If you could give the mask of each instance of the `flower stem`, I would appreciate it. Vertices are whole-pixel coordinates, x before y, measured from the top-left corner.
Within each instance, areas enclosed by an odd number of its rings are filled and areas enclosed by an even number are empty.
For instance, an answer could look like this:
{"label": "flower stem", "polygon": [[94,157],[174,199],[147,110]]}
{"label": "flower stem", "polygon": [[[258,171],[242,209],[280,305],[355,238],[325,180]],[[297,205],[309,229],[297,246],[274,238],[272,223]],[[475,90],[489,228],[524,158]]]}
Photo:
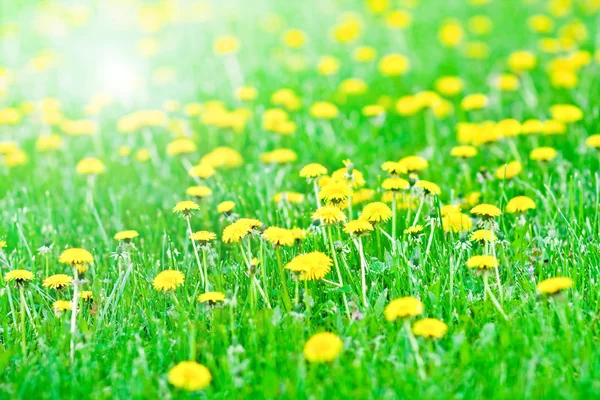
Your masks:
{"label": "flower stem", "polygon": [[[327,226],[327,234],[330,246],[330,251],[331,251],[339,282],[339,283],[343,288],[343,284],[344,285],[338,261],[333,242],[333,238],[332,233],[331,226]],[[348,317],[350,317],[350,313],[347,299],[346,294],[342,292],[343,299],[346,311]]]}
{"label": "flower stem", "polygon": [[356,241],[359,253],[361,270],[361,286],[362,298],[365,308],[369,308],[367,297],[366,271],[366,262],[364,254],[362,239],[361,237],[358,237]]}
{"label": "flower stem", "polygon": [[509,320],[509,318],[498,301],[496,297],[491,290],[489,284],[489,276],[487,272],[484,272],[484,285],[485,291],[488,295],[496,309],[501,313],[505,320]]}
{"label": "flower stem", "polygon": [[392,254],[395,255],[396,253],[396,240],[397,218],[397,214],[396,195],[396,191],[392,192],[392,204],[391,202],[392,208]]}
{"label": "flower stem", "polygon": [[77,267],[74,267],[73,292],[72,308],[70,330],[71,337],[70,346],[70,359],[72,363],[74,361],[75,349],[75,338],[77,327],[77,316],[79,297],[79,279]]}
{"label": "flower stem", "polygon": [[19,287],[20,291],[20,301],[21,327],[21,331],[22,337],[21,341],[23,356],[25,359],[27,348],[27,339],[25,321],[25,312],[26,304],[25,306],[24,285],[20,283]]}
{"label": "flower stem", "polygon": [[208,269],[207,266],[207,253],[205,249],[203,249],[202,252],[203,263],[205,280],[204,279],[205,284],[204,286],[205,292],[208,292],[209,290]]}
{"label": "flower stem", "polygon": [[416,363],[418,368],[420,378],[424,381],[427,377],[425,370],[424,362],[420,354],[418,343],[412,331],[410,323],[408,319],[404,319],[404,327],[407,333],[408,338],[413,352],[415,356]]}
{"label": "flower stem", "polygon": [[281,258],[280,247],[276,245],[275,252],[276,250],[276,255],[278,266],[281,282],[282,280],[283,294],[283,300],[286,311],[290,311],[292,309],[291,302],[287,286],[286,279]]}
{"label": "flower stem", "polygon": [[192,242],[193,248],[194,253],[199,270],[200,276],[204,286],[205,285],[206,285],[205,281],[205,277],[203,271],[195,241],[191,238],[192,232],[193,234],[190,221],[190,217],[189,216],[185,218],[187,223],[188,229],[188,236]]}

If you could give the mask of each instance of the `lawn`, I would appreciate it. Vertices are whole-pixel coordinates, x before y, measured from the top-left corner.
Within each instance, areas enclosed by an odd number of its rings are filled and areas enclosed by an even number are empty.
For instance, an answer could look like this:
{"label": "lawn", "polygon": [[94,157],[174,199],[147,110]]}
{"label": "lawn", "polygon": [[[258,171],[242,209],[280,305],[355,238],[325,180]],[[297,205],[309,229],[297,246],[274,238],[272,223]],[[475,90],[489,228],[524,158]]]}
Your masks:
{"label": "lawn", "polygon": [[600,185],[600,1],[596,0],[166,0],[0,1],[0,399],[341,398],[499,398],[571,399],[600,397],[600,289],[599,207]]}

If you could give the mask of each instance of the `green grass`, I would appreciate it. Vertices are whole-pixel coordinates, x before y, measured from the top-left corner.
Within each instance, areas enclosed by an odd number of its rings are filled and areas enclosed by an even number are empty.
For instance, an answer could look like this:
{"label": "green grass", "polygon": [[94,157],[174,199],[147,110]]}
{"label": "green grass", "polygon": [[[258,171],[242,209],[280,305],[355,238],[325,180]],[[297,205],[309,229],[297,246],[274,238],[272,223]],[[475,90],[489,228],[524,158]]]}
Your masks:
{"label": "green grass", "polygon": [[[525,24],[529,16],[547,12],[546,1],[497,0],[480,7],[463,2],[423,0],[412,12],[413,24],[405,31],[388,30],[383,17],[371,14],[362,1],[262,1],[214,2],[212,15],[203,21],[170,23],[154,35],[144,34],[135,20],[135,2],[93,2],[89,22],[59,38],[30,29],[38,15],[51,15],[52,9],[38,2],[16,3],[0,0],[0,30],[11,23],[19,26],[18,36],[0,35],[0,63],[14,78],[3,92],[0,72],[0,110],[52,96],[61,100],[63,114],[70,119],[93,118],[100,130],[93,136],[72,136],[40,122],[38,110],[16,125],[0,124],[0,142],[14,141],[30,156],[25,166],[0,165],[0,238],[8,244],[0,253],[0,398],[406,398],[594,398],[600,396],[599,305],[599,160],[597,151],[584,147],[585,138],[598,132],[598,58],[578,70],[579,83],[574,89],[553,88],[546,69],[553,59],[569,53],[547,54],[536,47],[540,37],[557,37],[562,26],[578,18],[589,33],[576,47],[593,55],[597,48],[598,14],[587,14],[579,1],[568,16],[553,18],[557,29],[546,35],[532,33]],[[297,175],[303,165],[319,161],[333,173],[349,157],[381,200],[382,162],[418,153],[430,162],[419,178],[438,183],[443,193],[424,205],[418,220],[426,232],[418,241],[401,234],[415,219],[415,210],[398,210],[399,255],[393,256],[389,239],[373,234],[363,239],[368,266],[368,310],[360,302],[360,260],[355,246],[339,225],[332,230],[343,251],[337,254],[346,286],[339,289],[318,280],[307,284],[314,305],[307,312],[303,301],[290,313],[284,312],[275,249],[256,234],[244,240],[261,261],[257,277],[266,274],[266,290],[272,309],[259,296],[252,308],[248,272],[238,246],[221,243],[221,232],[228,223],[215,209],[222,200],[234,200],[238,216],[259,219],[267,226],[310,228],[315,202],[312,186]],[[459,203],[472,191],[482,191],[481,201],[502,208],[515,196],[528,195],[538,207],[522,216],[504,213],[497,220],[497,253],[502,289],[491,274],[491,291],[502,294],[507,321],[484,295],[483,279],[465,266],[466,259],[485,250],[467,240],[469,233],[445,233],[440,225],[439,206]],[[228,296],[223,307],[208,307],[195,301],[203,291],[185,220],[170,211],[194,182],[183,164],[195,164],[216,146],[231,146],[245,158],[242,168],[220,169],[206,183],[214,192],[191,219],[192,229],[218,233],[208,256],[210,285]],[[161,109],[168,98],[186,103],[221,99],[230,110],[247,106],[253,114],[240,133],[207,125],[178,111],[168,115],[185,121],[187,134],[199,149],[185,158],[166,155],[166,148],[176,135],[172,128],[152,127],[130,135],[118,134],[116,124],[123,115],[142,109]],[[479,154],[468,162],[469,178],[449,150],[457,144],[456,123],[550,118],[549,106],[562,103],[579,105],[585,118],[568,126],[564,135],[519,135],[478,147]],[[441,120],[428,109],[404,118],[391,107],[380,129],[361,114],[361,108],[385,95],[393,98],[433,89],[436,78],[457,75],[466,82],[463,94],[449,99],[455,111]],[[82,304],[77,322],[75,357],[70,359],[70,311],[58,317],[51,306],[56,299],[71,299],[72,287],[59,293],[41,286],[47,275],[73,272],[57,262],[59,254],[68,247],[85,247],[95,258],[81,286],[92,291],[96,302]],[[386,322],[382,312],[389,301],[402,296],[417,296],[424,304],[423,317],[439,318],[449,325],[448,335],[437,341],[417,338],[428,378],[420,379],[414,353],[401,322]],[[83,110],[92,95],[103,89],[102,74],[108,54],[136,67],[147,85],[123,102],[115,101],[97,115],[87,117]],[[280,136],[261,129],[261,117],[274,91],[291,87],[303,100],[300,110],[288,113],[298,127],[294,135]],[[248,105],[234,99],[235,84],[220,58],[212,54],[213,39],[227,33],[237,35],[243,47],[235,57],[246,84],[257,87],[260,96]],[[167,373],[178,362],[193,358],[210,369],[213,382],[205,391],[186,393],[168,384]],[[475,40],[488,43],[491,56],[480,61],[467,58],[460,49],[443,48],[436,35],[445,17],[457,18],[466,30],[462,45]],[[538,56],[538,66],[521,78],[522,87],[512,94],[491,87],[491,78],[509,70],[505,58],[516,50],[531,50]],[[309,364],[301,353],[305,343],[315,332],[331,331],[343,338],[344,350],[332,364]],[[269,11],[286,17],[285,28],[303,28],[310,40],[300,51],[283,48],[280,34],[265,33],[258,22]],[[327,34],[343,10],[359,13],[363,26],[362,36],[350,44],[335,43]],[[4,274],[13,269],[31,270],[36,279],[26,287],[26,355],[22,351],[19,287],[4,281]],[[396,79],[378,74],[377,59],[394,51],[411,59],[411,71]],[[281,249],[284,265],[297,255],[313,251],[331,252],[314,226],[303,243]],[[572,277],[575,287],[550,301],[536,293],[536,283],[552,276]],[[524,169],[515,179],[481,181],[476,177],[481,168],[494,171],[518,154]],[[171,295],[158,292],[151,287],[155,275],[168,268],[183,271],[186,282]],[[126,228],[140,232],[129,253],[133,272],[122,289],[119,285],[129,264],[113,235]],[[369,83],[369,92],[344,102],[335,94],[338,83],[353,76]],[[24,67],[35,54],[50,47],[60,57],[60,65],[38,74]],[[75,172],[77,162],[88,155],[100,158],[108,169],[93,182]],[[259,154],[278,148],[292,148],[299,158],[287,165],[264,165]],[[308,109],[317,100],[337,103],[341,115],[330,121],[315,121]],[[469,16],[489,15],[495,26],[489,36],[477,37],[466,29]],[[466,112],[459,107],[462,96],[471,93],[488,93],[491,104],[482,111]],[[60,150],[44,154],[35,149],[36,138],[52,130],[65,140]],[[137,40],[149,35],[161,40],[161,52],[154,58],[144,58],[135,52]],[[340,71],[330,78],[319,75],[314,67],[322,54],[340,58]],[[365,44],[374,46],[380,55],[371,64],[358,64],[351,59],[352,48]],[[560,156],[545,165],[529,159],[530,150],[540,146],[556,147]],[[152,81],[152,72],[161,65],[176,68],[178,78],[165,86]],[[271,197],[282,190],[306,194],[302,204],[276,204]],[[284,55],[305,54],[307,69],[293,72],[285,66]],[[151,151],[147,163],[117,153],[122,145]],[[352,319],[345,316],[343,293],[351,303]],[[293,297],[294,283],[286,271],[287,283]],[[352,207],[356,219],[364,204]],[[325,278],[337,282],[334,268]],[[391,233],[391,221],[380,227]],[[434,227],[427,255],[431,223]]]}

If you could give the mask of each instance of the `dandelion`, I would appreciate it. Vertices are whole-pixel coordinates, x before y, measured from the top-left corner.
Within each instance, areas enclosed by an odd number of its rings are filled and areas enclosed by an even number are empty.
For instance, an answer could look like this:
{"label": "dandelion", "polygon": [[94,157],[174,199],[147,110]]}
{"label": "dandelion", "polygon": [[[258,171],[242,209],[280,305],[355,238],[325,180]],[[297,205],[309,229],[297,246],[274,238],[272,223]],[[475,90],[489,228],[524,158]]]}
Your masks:
{"label": "dandelion", "polygon": [[4,277],[5,281],[10,282],[14,281],[17,285],[21,286],[33,280],[34,276],[32,272],[25,270],[18,269],[7,272]]}
{"label": "dandelion", "polygon": [[212,374],[205,366],[194,361],[182,361],[173,367],[168,373],[168,380],[170,384],[178,388],[188,391],[196,391],[204,389],[209,386],[212,380]]}
{"label": "dandelion", "polygon": [[471,209],[470,212],[475,215],[479,216],[483,218],[494,218],[499,216],[503,213],[501,211],[498,207],[488,204],[479,204]]}
{"label": "dandelion", "polygon": [[600,134],[595,134],[588,137],[585,142],[585,145],[590,148],[600,149]]}
{"label": "dandelion", "polygon": [[196,199],[200,200],[211,195],[213,191],[209,188],[205,186],[191,186],[193,187],[188,187],[186,190],[186,194],[189,196],[195,197]]}
{"label": "dandelion", "polygon": [[173,291],[184,283],[184,276],[182,272],[175,270],[166,270],[161,272],[154,278],[153,282],[153,286],[155,290],[164,292]]}
{"label": "dandelion", "polygon": [[[469,258],[466,263],[467,267],[473,269],[480,271],[482,273],[484,281],[484,289],[487,296],[489,296],[493,304],[506,320],[509,319],[496,297],[491,290],[489,283],[489,271],[493,269],[497,272],[498,262],[497,257],[490,255],[476,255]],[[497,274],[499,290],[502,290],[499,279],[499,275]]]}
{"label": "dandelion", "polygon": [[343,341],[336,335],[329,332],[324,332],[313,335],[305,344],[303,352],[305,358],[311,363],[325,363],[334,361],[340,354],[343,348]]}
{"label": "dandelion", "polygon": [[437,195],[441,194],[441,190],[439,186],[435,183],[423,180],[419,180],[414,186],[422,189],[426,195]]}
{"label": "dandelion", "polygon": [[384,315],[387,321],[395,321],[399,319],[403,319],[404,328],[409,339],[410,344],[415,356],[416,361],[421,379],[425,379],[426,375],[423,360],[420,355],[418,344],[414,336],[410,325],[409,318],[423,314],[423,304],[417,299],[413,297],[403,297],[392,300],[384,309]]}
{"label": "dandelion", "polygon": [[331,204],[338,205],[346,201],[348,197],[352,195],[352,192],[349,186],[344,182],[331,182],[322,188],[319,194],[319,198],[324,201]]}
{"label": "dandelion", "polygon": [[368,221],[372,223],[377,223],[384,222],[388,220],[392,217],[392,211],[389,206],[384,203],[380,202],[373,202],[366,205],[363,210],[360,216],[360,219]]}
{"label": "dandelion", "polygon": [[493,231],[486,229],[480,229],[471,233],[470,237],[469,235],[469,240],[475,242],[488,242],[488,243],[497,241],[497,237],[494,233]]}
{"label": "dandelion", "polygon": [[217,207],[217,212],[221,213],[222,214],[227,214],[231,212],[235,207],[235,203],[232,201],[225,201],[220,203]]}
{"label": "dandelion", "polygon": [[187,201],[182,201],[176,204],[176,205],[173,209],[173,213],[180,214],[186,218],[189,219],[189,218],[194,212],[195,211],[199,210],[200,208],[198,204],[192,201],[186,200]]}
{"label": "dandelion", "polygon": [[304,166],[300,171],[299,176],[308,179],[314,179],[327,174],[327,169],[320,164],[316,163],[312,163]]}
{"label": "dandelion", "polygon": [[225,300],[225,294],[220,292],[209,292],[199,295],[198,300],[198,302],[203,303],[207,303],[213,305],[217,303],[222,302]]}
{"label": "dandelion", "polygon": [[448,330],[448,326],[443,322],[437,319],[431,318],[425,318],[414,323],[412,330],[415,335],[427,338],[438,339],[443,338],[446,334]]}
{"label": "dandelion", "polygon": [[205,244],[216,239],[216,234],[212,232],[204,230],[203,231],[199,231],[195,232],[190,235],[190,239]]}
{"label": "dandelion", "polygon": [[188,174],[189,176],[201,179],[207,179],[214,175],[215,174],[215,170],[212,166],[208,165],[200,164],[195,166],[188,170]]}
{"label": "dandelion", "polygon": [[563,277],[555,277],[546,279],[538,283],[536,287],[539,292],[545,295],[554,295],[560,293],[573,287],[573,281],[571,278]]}
{"label": "dandelion", "polygon": [[82,175],[97,175],[102,174],[106,171],[106,167],[100,159],[92,157],[85,158],[80,160],[76,166],[76,170],[77,174]]}
{"label": "dandelion", "polygon": [[337,224],[346,220],[346,217],[342,210],[332,205],[326,205],[316,210],[312,215],[312,219],[316,221],[321,220],[327,225]]}
{"label": "dandelion", "polygon": [[522,170],[521,163],[517,161],[513,161],[502,166],[497,169],[495,173],[496,178],[500,179],[507,180],[511,179],[518,175]]}
{"label": "dandelion", "polygon": [[262,235],[265,240],[274,245],[279,246],[290,246],[294,244],[294,237],[290,230],[284,228],[274,227],[269,227],[264,231]]}
{"label": "dandelion", "polygon": [[73,310],[71,301],[64,300],[57,300],[53,302],[52,307],[58,315],[58,313],[61,313],[69,310]]}
{"label": "dandelion", "polygon": [[473,223],[471,219],[468,215],[458,212],[454,212],[446,215],[442,217],[442,226],[445,232],[453,232],[457,233],[464,232],[471,230]]}
{"label": "dandelion", "polygon": [[403,158],[398,161],[403,169],[403,173],[409,174],[412,173],[418,173],[428,168],[429,164],[427,160],[422,157],[418,156],[408,156]]}
{"label": "dandelion", "polygon": [[410,186],[409,182],[404,179],[397,177],[392,177],[394,178],[389,178],[385,179],[382,183],[382,188],[386,190],[394,191],[405,190],[410,188]]}
{"label": "dandelion", "polygon": [[475,147],[467,145],[462,145],[464,146],[456,146],[451,149],[451,156],[453,157],[465,159],[471,158],[475,157],[478,153],[478,151]]}
{"label": "dandelion", "polygon": [[93,295],[92,291],[81,291],[80,296],[80,297],[82,300],[92,302],[93,300]]}
{"label": "dandelion", "polygon": [[319,252],[310,252],[312,253],[302,254],[294,257],[284,268],[300,274],[300,280],[317,280],[322,279],[331,271],[332,260],[326,254]]}
{"label": "dandelion", "polygon": [[71,286],[73,279],[72,277],[64,274],[56,274],[46,278],[43,282],[43,286],[48,288],[57,290],[61,290],[67,287]]}
{"label": "dandelion", "polygon": [[404,230],[404,233],[411,236],[417,236],[423,233],[423,226],[419,225],[415,225]]}
{"label": "dandelion", "polygon": [[551,147],[540,147],[535,149],[530,152],[530,158],[531,160],[548,162],[549,161],[553,160],[557,155],[557,150]]}
{"label": "dandelion", "polygon": [[247,223],[238,220],[228,226],[223,230],[222,239],[224,243],[238,243],[249,234],[252,232],[252,226]]}
{"label": "dandelion", "polygon": [[114,237],[115,240],[128,242],[135,238],[139,236],[138,232],[134,230],[126,230],[124,231],[118,232]]}
{"label": "dandelion", "polygon": [[166,150],[168,155],[173,156],[185,155],[187,154],[194,153],[197,149],[195,143],[191,140],[187,138],[178,138],[169,143]]}
{"label": "dandelion", "polygon": [[531,209],[535,209],[536,205],[532,199],[526,196],[518,196],[511,199],[507,204],[505,209],[507,213],[521,213]]}

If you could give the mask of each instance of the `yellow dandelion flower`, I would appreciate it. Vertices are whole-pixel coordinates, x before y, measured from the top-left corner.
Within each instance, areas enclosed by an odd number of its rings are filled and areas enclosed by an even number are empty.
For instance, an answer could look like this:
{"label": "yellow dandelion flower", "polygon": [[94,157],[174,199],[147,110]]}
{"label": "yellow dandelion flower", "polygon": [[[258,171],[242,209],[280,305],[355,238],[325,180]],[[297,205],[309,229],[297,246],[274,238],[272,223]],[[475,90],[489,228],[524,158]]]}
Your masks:
{"label": "yellow dandelion flower", "polygon": [[305,358],[311,363],[325,363],[334,361],[340,354],[343,348],[343,341],[336,335],[329,332],[324,332],[313,335],[305,344],[303,352]]}
{"label": "yellow dandelion flower", "polygon": [[374,230],[372,223],[365,220],[353,220],[346,223],[343,231],[351,235],[362,235]]}
{"label": "yellow dandelion flower", "polygon": [[419,235],[419,234],[423,233],[423,226],[419,225],[415,225],[404,230],[404,233],[408,235],[415,236]]}
{"label": "yellow dandelion flower", "polygon": [[183,273],[179,271],[175,270],[164,270],[155,277],[153,281],[153,287],[158,291],[162,291],[166,292],[175,290],[175,289],[183,284],[185,279]]}
{"label": "yellow dandelion flower", "polygon": [[212,241],[216,239],[216,234],[212,232],[204,230],[200,231],[198,231],[193,233],[190,235],[190,239],[196,241],[206,243],[210,241]]}
{"label": "yellow dandelion flower", "polygon": [[252,232],[252,228],[249,224],[242,222],[238,221],[235,222],[224,228],[222,235],[222,239],[224,243],[236,243],[240,241]]}
{"label": "yellow dandelion flower", "polygon": [[173,156],[188,154],[195,152],[197,148],[195,144],[191,139],[185,138],[178,138],[169,143],[166,150],[168,155]]}
{"label": "yellow dandelion flower", "polygon": [[442,226],[445,232],[453,232],[457,233],[469,231],[472,227],[473,223],[471,219],[468,215],[461,213],[452,212],[442,217]]}
{"label": "yellow dandelion flower", "polygon": [[485,94],[472,94],[467,96],[462,99],[461,104],[462,109],[466,111],[479,110],[484,108],[488,105],[489,99]]}
{"label": "yellow dandelion flower", "polygon": [[310,109],[310,113],[313,118],[318,119],[324,119],[328,120],[337,117],[339,112],[338,108],[334,104],[327,102],[318,102],[313,104]]}
{"label": "yellow dandelion flower", "polygon": [[497,207],[493,205],[487,204],[479,204],[470,210],[471,214],[473,214],[486,218],[492,218],[500,216],[502,214],[501,210]]}
{"label": "yellow dandelion flower", "polygon": [[571,278],[563,277],[555,277],[546,279],[538,283],[536,287],[539,292],[543,294],[550,295],[556,294],[573,287],[573,281]]}
{"label": "yellow dandelion flower", "polygon": [[56,312],[64,312],[72,309],[72,306],[71,301],[63,300],[57,300],[53,302],[52,307],[55,311]]}
{"label": "yellow dandelion flower", "polygon": [[292,234],[292,235],[296,241],[301,241],[305,239],[307,235],[307,234],[306,230],[296,227],[295,227],[290,230]]}
{"label": "yellow dandelion flower", "polygon": [[9,282],[13,281],[19,285],[22,285],[31,281],[34,279],[33,273],[27,270],[16,269],[18,270],[13,270],[6,273],[4,277],[5,281]]}
{"label": "yellow dandelion flower", "polygon": [[303,167],[300,171],[299,175],[304,178],[311,179],[317,178],[321,176],[326,175],[328,171],[325,167],[320,164],[316,163],[312,163]]}
{"label": "yellow dandelion flower", "polygon": [[71,285],[73,278],[70,276],[63,274],[56,274],[46,278],[43,282],[43,286],[53,289],[60,290]]}
{"label": "yellow dandelion flower", "polygon": [[214,175],[215,174],[215,170],[212,166],[200,164],[195,166],[188,170],[188,175],[192,177],[196,177],[202,179],[207,179]]}
{"label": "yellow dandelion flower", "polygon": [[282,149],[277,149],[270,152],[267,152],[260,155],[260,159],[263,163],[274,164],[282,164],[291,163],[297,160],[297,154],[293,150],[281,148]]}
{"label": "yellow dandelion flower", "polygon": [[493,231],[486,229],[480,229],[471,233],[469,240],[475,242],[493,242],[497,240],[497,237]]}
{"label": "yellow dandelion flower", "polygon": [[181,214],[185,216],[191,215],[194,211],[201,209],[200,208],[198,204],[192,201],[186,200],[188,201],[182,201],[177,204],[176,205],[173,209],[173,213],[176,213]]}
{"label": "yellow dandelion flower", "polygon": [[168,380],[170,384],[178,388],[188,391],[196,391],[204,389],[209,386],[212,380],[212,374],[205,366],[194,361],[182,361],[173,367],[168,373]]}
{"label": "yellow dandelion flower", "polygon": [[296,192],[277,192],[273,197],[273,201],[277,202],[275,203],[285,202],[293,204],[298,204],[303,202],[304,200],[304,195],[300,193]]}
{"label": "yellow dandelion flower", "polygon": [[485,270],[490,269],[496,268],[498,265],[498,261],[496,257],[489,255],[476,255],[471,257],[467,260],[466,264],[468,268]]}
{"label": "yellow dandelion flower", "polygon": [[595,134],[590,136],[586,139],[585,144],[586,146],[592,148],[600,149],[600,134]]}
{"label": "yellow dandelion flower", "polygon": [[398,175],[402,173],[406,173],[407,171],[406,166],[399,162],[387,161],[381,165],[381,169],[387,172],[388,174],[393,175]]}
{"label": "yellow dandelion flower", "polygon": [[536,207],[535,203],[530,197],[526,196],[518,196],[511,199],[507,204],[505,210],[509,213],[519,213],[524,212],[530,209],[535,209]]}
{"label": "yellow dandelion flower", "polygon": [[386,307],[385,306],[384,315],[387,321],[394,321],[400,318],[404,318],[408,317],[421,315],[423,311],[423,305],[420,300],[413,297],[403,297],[392,300]]}
{"label": "yellow dandelion flower", "polygon": [[209,196],[212,194],[212,190],[209,188],[205,186],[191,186],[186,189],[186,194],[189,196],[196,197],[197,199],[201,199],[205,197]]}
{"label": "yellow dandelion flower", "polygon": [[452,157],[461,158],[465,158],[463,159],[475,157],[478,153],[478,151],[475,147],[467,145],[463,145],[461,146],[456,146],[452,148],[451,153],[450,153]]}
{"label": "yellow dandelion flower", "polygon": [[91,253],[84,249],[78,248],[71,248],[63,251],[59,257],[59,262],[63,264],[71,265],[82,264],[90,264],[94,261],[93,257]]}
{"label": "yellow dandelion flower", "polygon": [[530,158],[531,160],[542,161],[550,161],[557,157],[557,150],[551,147],[538,147],[540,148],[533,149],[530,153]]}
{"label": "yellow dandelion flower", "polygon": [[384,203],[380,202],[373,202],[366,205],[361,213],[360,218],[361,219],[374,223],[384,222],[388,220],[392,217],[392,211],[388,205]]}
{"label": "yellow dandelion flower", "polygon": [[284,267],[293,272],[299,273],[300,280],[318,280],[324,278],[331,269],[332,261],[326,254],[319,252],[310,252],[312,253],[302,254],[295,257]]}
{"label": "yellow dandelion flower", "polygon": [[407,173],[407,174],[420,172],[428,168],[429,164],[427,160],[422,157],[418,156],[408,156],[398,160],[403,169],[402,173]]}
{"label": "yellow dandelion flower", "polygon": [[428,318],[416,321],[412,327],[413,334],[416,336],[419,336],[427,338],[439,339],[443,338],[446,334],[448,330],[448,326],[444,322],[437,319],[431,318]]}
{"label": "yellow dandelion flower", "polygon": [[321,220],[327,225],[335,224],[346,221],[346,217],[342,210],[335,206],[331,205],[326,205],[321,207],[315,211],[312,215],[312,220]]}
{"label": "yellow dandelion flower", "polygon": [[550,107],[550,113],[551,117],[555,120],[566,124],[575,122],[580,121],[583,117],[583,111],[578,107],[574,105],[566,104],[557,104]]}
{"label": "yellow dandelion flower", "polygon": [[76,170],[77,174],[82,175],[97,175],[101,174],[105,172],[106,168],[100,159],[93,157],[88,157],[80,160],[76,166]]}
{"label": "yellow dandelion flower", "polygon": [[85,301],[93,301],[93,295],[92,291],[81,291],[80,294],[80,298]]}
{"label": "yellow dandelion flower", "polygon": [[426,195],[427,194],[436,195],[440,195],[441,193],[441,188],[436,184],[432,182],[424,180],[420,180],[413,186],[423,189]]}
{"label": "yellow dandelion flower", "polygon": [[276,227],[270,227],[264,230],[262,235],[265,240],[274,245],[279,246],[289,246],[294,245],[295,239],[290,230],[284,228]]}
{"label": "yellow dandelion flower", "polygon": [[124,241],[129,241],[133,239],[134,238],[139,236],[138,232],[134,230],[126,230],[124,231],[118,232],[114,237],[115,240]]}
{"label": "yellow dandelion flower", "polygon": [[455,213],[460,213],[460,207],[457,205],[445,205],[441,207],[440,211],[442,216],[444,216]]}
{"label": "yellow dandelion flower", "polygon": [[217,212],[222,213],[230,213],[235,207],[235,203],[232,201],[222,201],[217,207]]}
{"label": "yellow dandelion flower", "polygon": [[407,180],[397,177],[391,177],[393,178],[388,178],[383,181],[382,184],[382,188],[386,190],[394,191],[405,190],[410,188],[410,184]]}
{"label": "yellow dandelion flower", "polygon": [[346,200],[350,196],[352,195],[352,191],[346,182],[339,182],[333,181],[322,188],[319,194],[319,198],[329,203],[338,204]]}
{"label": "yellow dandelion flower", "polygon": [[403,75],[407,73],[410,69],[410,63],[409,59],[404,56],[400,54],[388,54],[383,57],[380,61],[378,67],[381,74],[385,76],[392,77]]}
{"label": "yellow dandelion flower", "polygon": [[216,304],[217,302],[221,302],[225,300],[225,294],[221,292],[208,292],[203,294],[199,295],[198,300],[198,302],[203,303]]}

